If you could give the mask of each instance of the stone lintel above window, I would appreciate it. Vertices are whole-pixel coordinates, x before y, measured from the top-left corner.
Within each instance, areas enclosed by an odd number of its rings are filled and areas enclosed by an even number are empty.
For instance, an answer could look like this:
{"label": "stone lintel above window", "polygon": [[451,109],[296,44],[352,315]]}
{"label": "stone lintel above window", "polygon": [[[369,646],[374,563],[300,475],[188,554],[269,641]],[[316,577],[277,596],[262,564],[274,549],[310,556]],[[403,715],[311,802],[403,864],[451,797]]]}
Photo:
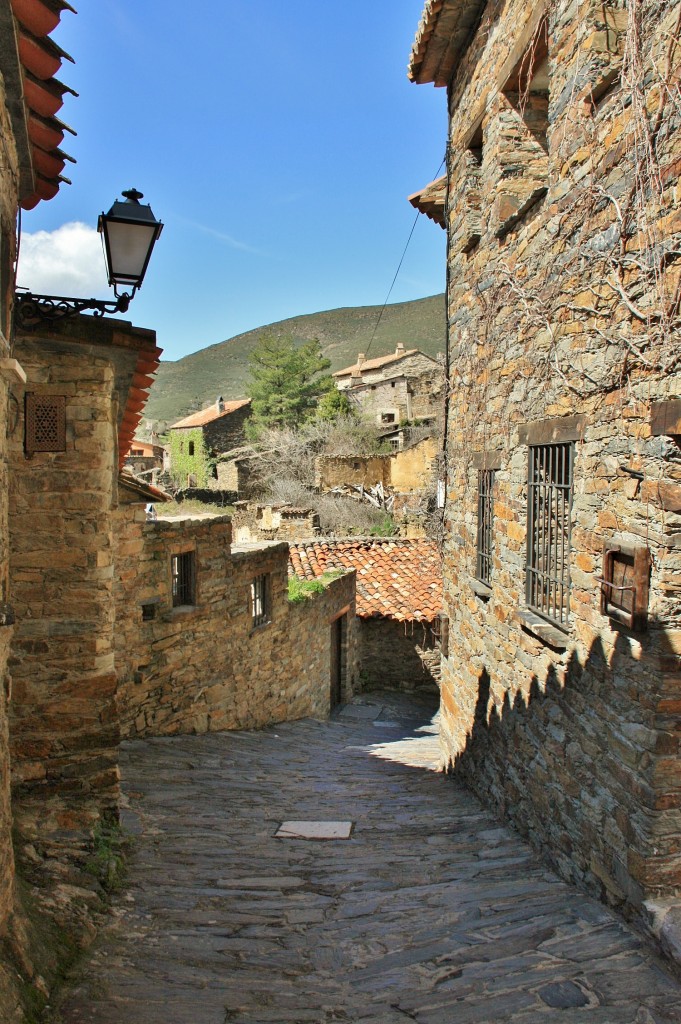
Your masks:
{"label": "stone lintel above window", "polygon": [[538,445],[582,440],[587,423],[587,417],[581,413],[573,416],[560,417],[530,422],[519,426],[519,444],[524,445]]}
{"label": "stone lintel above window", "polygon": [[483,470],[493,470],[497,471],[502,468],[503,452],[498,450],[492,450],[488,451],[480,451],[474,452],[471,458],[471,464],[474,469]]}

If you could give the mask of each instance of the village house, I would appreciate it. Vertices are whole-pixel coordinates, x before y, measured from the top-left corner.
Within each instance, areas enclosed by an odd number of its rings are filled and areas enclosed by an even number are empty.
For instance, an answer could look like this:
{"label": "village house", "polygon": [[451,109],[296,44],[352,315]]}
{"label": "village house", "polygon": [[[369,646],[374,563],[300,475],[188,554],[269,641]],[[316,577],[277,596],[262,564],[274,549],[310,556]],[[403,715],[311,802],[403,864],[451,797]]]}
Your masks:
{"label": "village house", "polygon": [[338,389],[342,391],[357,410],[382,426],[397,425],[415,420],[429,424],[435,423],[440,409],[440,387],[441,368],[437,361],[417,349],[405,350],[403,343],[398,343],[394,354],[367,360],[361,352],[355,364],[337,371],[333,375]]}
{"label": "village house", "polygon": [[645,920],[671,950],[672,907],[681,897],[681,373],[679,362],[681,234],[679,67],[681,5],[675,0],[623,4],[610,0],[505,0],[427,0],[411,55],[409,78],[445,89],[449,115],[446,189],[436,182],[415,196],[416,205],[447,226],[449,407],[446,414],[445,612],[449,620],[449,654],[442,660],[442,740],[446,758],[474,789],[544,850],[564,876]]}
{"label": "village house", "polygon": [[363,538],[336,540],[321,539],[294,542],[289,545],[289,574],[307,580],[319,579],[329,572],[353,570],[356,575],[357,657],[359,679],[356,688],[364,690],[391,687],[407,691],[422,687],[436,690],[440,676],[440,657],[442,586],[440,557],[435,543],[429,539]]}
{"label": "village house", "polygon": [[244,426],[251,413],[251,399],[225,401],[219,396],[213,405],[185,417],[169,427],[167,446],[168,457],[167,472],[180,487],[195,487],[202,488],[223,486],[224,481],[220,480],[217,467],[217,458],[238,448],[245,442]]}
{"label": "village house", "polygon": [[125,468],[135,475],[142,477],[151,482],[156,480],[164,468],[164,459],[165,451],[163,445],[134,438],[125,461]]}

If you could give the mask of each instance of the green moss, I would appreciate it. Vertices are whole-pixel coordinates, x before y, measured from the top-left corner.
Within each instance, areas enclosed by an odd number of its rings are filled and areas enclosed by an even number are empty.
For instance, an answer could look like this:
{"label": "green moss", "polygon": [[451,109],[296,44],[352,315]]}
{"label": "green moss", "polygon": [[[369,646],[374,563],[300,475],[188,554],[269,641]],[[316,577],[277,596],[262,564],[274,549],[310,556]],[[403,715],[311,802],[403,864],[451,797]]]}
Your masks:
{"label": "green moss", "polygon": [[85,870],[96,878],[106,893],[118,892],[122,887],[126,871],[126,854],[131,844],[131,839],[124,831],[115,817],[102,817],[97,823],[93,832],[93,849],[85,864]]}
{"label": "green moss", "polygon": [[338,578],[344,573],[340,570],[329,570],[320,577],[313,580],[308,580],[302,579],[294,575],[288,577],[288,600],[292,603],[300,603],[310,598],[319,593],[323,593],[325,589],[325,585]]}

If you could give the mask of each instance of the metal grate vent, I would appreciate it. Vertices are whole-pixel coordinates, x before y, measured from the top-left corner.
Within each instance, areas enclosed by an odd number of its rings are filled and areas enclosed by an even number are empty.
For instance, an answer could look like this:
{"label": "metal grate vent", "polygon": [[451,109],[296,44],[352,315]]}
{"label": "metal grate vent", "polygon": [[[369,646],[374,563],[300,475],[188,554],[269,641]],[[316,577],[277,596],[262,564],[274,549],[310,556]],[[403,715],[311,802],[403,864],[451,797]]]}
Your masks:
{"label": "metal grate vent", "polygon": [[61,395],[40,395],[28,392],[25,397],[25,450],[28,456],[38,452],[63,452],[66,448],[66,436],[65,397]]}

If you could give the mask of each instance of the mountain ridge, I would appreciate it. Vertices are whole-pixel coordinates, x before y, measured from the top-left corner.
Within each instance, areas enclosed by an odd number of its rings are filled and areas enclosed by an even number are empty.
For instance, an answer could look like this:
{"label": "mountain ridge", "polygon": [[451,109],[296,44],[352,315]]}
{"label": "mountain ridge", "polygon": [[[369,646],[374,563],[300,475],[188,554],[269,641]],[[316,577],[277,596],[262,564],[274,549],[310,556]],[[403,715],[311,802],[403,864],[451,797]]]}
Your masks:
{"label": "mountain ridge", "polygon": [[376,328],[382,306],[345,307],[296,316],[262,326],[210,345],[175,361],[162,361],[151,389],[145,412],[145,420],[169,424],[215,400],[219,393],[228,400],[244,397],[249,377],[248,368],[249,357],[261,334],[268,332],[277,335],[291,334],[298,343],[318,337],[324,354],[330,359],[332,372],[354,363],[358,353],[370,347],[371,358],[389,354],[401,340],[407,348],[418,348],[432,356],[445,349],[445,313],[444,296],[439,294],[421,299],[387,305]]}

